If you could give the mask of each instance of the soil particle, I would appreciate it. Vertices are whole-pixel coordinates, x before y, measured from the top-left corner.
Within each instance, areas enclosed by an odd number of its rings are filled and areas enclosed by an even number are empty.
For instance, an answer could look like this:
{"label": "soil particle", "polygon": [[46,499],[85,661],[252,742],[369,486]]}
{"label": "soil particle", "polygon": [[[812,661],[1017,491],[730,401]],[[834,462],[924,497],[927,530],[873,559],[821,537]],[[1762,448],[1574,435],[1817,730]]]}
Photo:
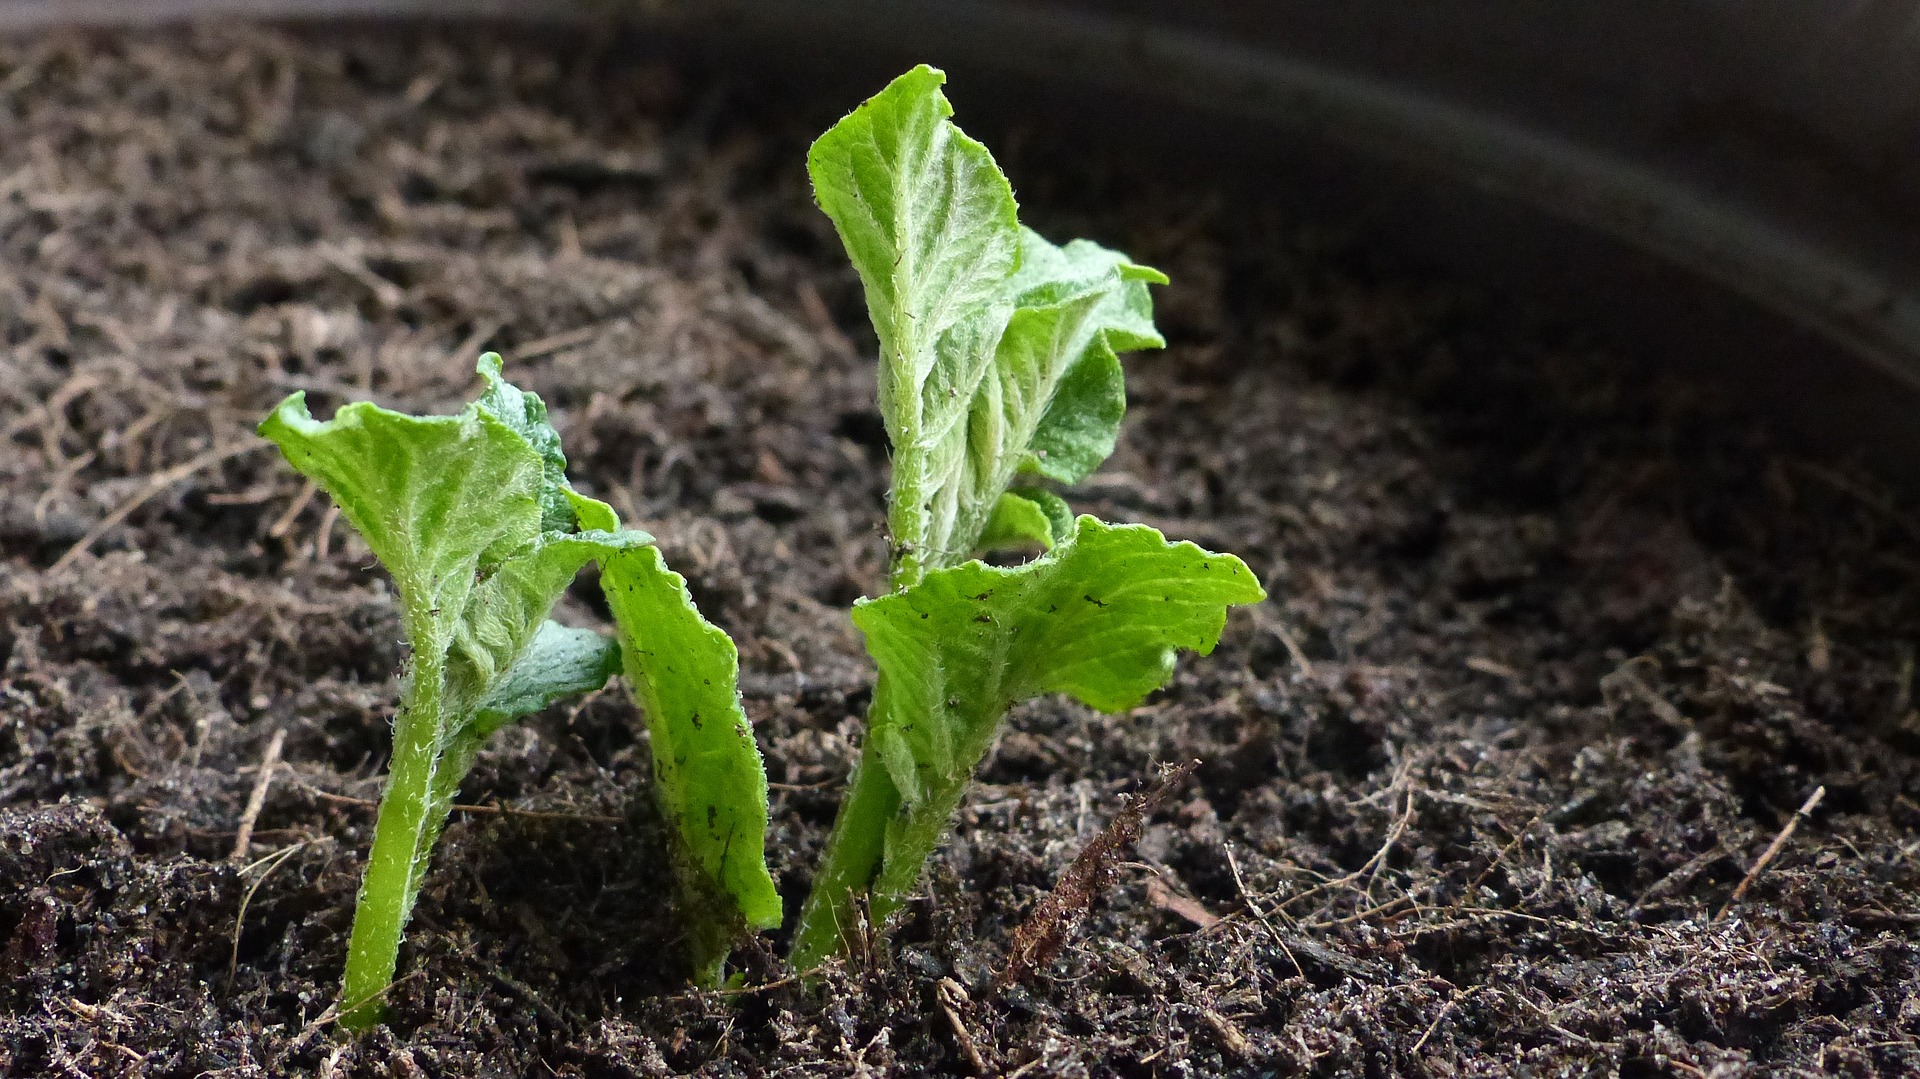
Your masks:
{"label": "soil particle", "polygon": [[[386,581],[324,498],[246,440],[254,422],[295,389],[321,414],[357,398],[422,412],[456,407],[485,348],[552,405],[579,485],[654,533],[706,612],[740,641],[746,699],[774,783],[771,849],[784,895],[797,907],[857,746],[872,677],[844,607],[882,587],[886,457],[859,289],[800,169],[807,138],[850,105],[630,59],[610,38],[544,42],[474,30],[310,34],[233,26],[191,33],[49,36],[0,42],[0,434],[0,1074],[31,1076],[1275,1075],[1920,1073],[1920,723],[1913,690],[1920,540],[1915,508],[1848,461],[1797,455],[1689,387],[1447,284],[1379,272],[1360,245],[1286,216],[1287,199],[1170,189],[1137,164],[1047,160],[1034,140],[986,129],[1043,232],[1094,237],[1165,269],[1165,353],[1131,359],[1130,420],[1115,460],[1070,496],[1079,508],[1243,554],[1276,598],[1234,618],[1219,649],[1125,717],[1046,700],[1020,710],[895,934],[808,993],[783,977],[780,933],[740,950],[741,990],[688,992],[635,711],[615,689],[503,730],[465,783],[412,924],[388,1027],[350,1044],[326,1024],[379,785],[402,645]],[[1203,761],[1051,960],[1024,983],[998,987],[1014,931],[1161,763]],[[228,856],[274,734],[285,738],[243,865]],[[1817,786],[1828,794],[1724,917],[1739,882]],[[559,616],[592,625],[605,613],[583,581]]]}

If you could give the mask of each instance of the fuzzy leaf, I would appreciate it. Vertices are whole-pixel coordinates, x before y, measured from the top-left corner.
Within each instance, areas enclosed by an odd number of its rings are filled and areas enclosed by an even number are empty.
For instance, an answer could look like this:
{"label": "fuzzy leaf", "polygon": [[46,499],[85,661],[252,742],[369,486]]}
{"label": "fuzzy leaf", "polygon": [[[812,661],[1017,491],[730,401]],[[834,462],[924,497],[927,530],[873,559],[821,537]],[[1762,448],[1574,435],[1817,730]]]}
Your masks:
{"label": "fuzzy leaf", "polygon": [[1057,495],[1042,488],[1013,488],[1009,493],[1033,502],[1039,507],[1048,519],[1050,534],[1049,547],[1066,541],[1072,537],[1077,528],[1075,516],[1067,503]]}
{"label": "fuzzy leaf", "polygon": [[475,402],[475,407],[492,415],[524,438],[541,459],[544,480],[540,492],[543,531],[570,530],[576,523],[569,495],[571,488],[565,473],[567,462],[562,449],[560,436],[550,423],[546,406],[539,396],[521,390],[502,378],[502,360],[498,354],[489,352],[479,358],[476,370],[486,384],[482,394]]}
{"label": "fuzzy leaf", "polygon": [[601,582],[617,623],[626,675],[649,726],[658,801],[679,836],[683,905],[693,924],[692,943],[697,980],[714,985],[742,923],[762,929],[779,925],[783,908],[766,864],[767,788],[764,767],[737,692],[738,660],[732,641],[696,611],[682,576],[668,569],[656,547],[624,550],[603,563]]}
{"label": "fuzzy leaf", "polygon": [[1124,256],[1083,240],[1057,249],[1029,230],[1023,230],[1024,252],[1029,260],[1008,284],[1019,303],[996,345],[993,362],[974,395],[960,474],[950,482],[961,490],[954,526],[955,538],[973,547],[998,497],[1022,468],[1071,483],[1084,478],[1111,453],[1125,406],[1123,375],[1113,348],[1153,345],[1149,297],[1141,274],[1158,275],[1127,262]]}
{"label": "fuzzy leaf", "polygon": [[895,452],[895,493],[888,524],[908,578],[923,564],[947,564],[966,552],[950,549],[955,491],[938,480],[964,448],[963,417],[1012,306],[1004,288],[1019,258],[1019,237],[1013,192],[987,150],[948,121],[952,108],[940,90],[945,74],[922,64],[897,79],[815,141],[808,154],[808,168],[820,206],[832,220],[865,287],[868,309],[880,343],[879,407]]}
{"label": "fuzzy leaf", "polygon": [[1054,528],[1046,509],[1037,500],[1009,491],[999,499],[978,542],[978,549],[985,551],[1032,545],[1048,548],[1054,543]]}
{"label": "fuzzy leaf", "polygon": [[294,393],[260,425],[260,433],[277,444],[293,467],[325,489],[392,577],[401,602],[401,612],[414,652],[444,653],[465,610],[480,566],[497,562],[532,543],[540,535],[542,462],[526,440],[494,416],[471,408],[456,417],[412,417],[364,403],[348,404],[325,424],[314,420],[305,407],[304,394]]}
{"label": "fuzzy leaf", "polygon": [[635,530],[570,534],[543,532],[521,552],[490,567],[483,581],[475,585],[448,652],[447,677],[457,700],[476,703],[492,694],[498,683],[518,665],[559,596],[588,562],[606,559],[615,552],[652,543],[651,536]]}
{"label": "fuzzy leaf", "polygon": [[930,573],[914,588],[858,604],[853,615],[880,670],[867,737],[903,804],[887,826],[885,859],[873,892],[877,918],[883,898],[909,890],[1010,706],[1041,694],[1064,693],[1105,712],[1130,708],[1170,677],[1177,648],[1210,653],[1222,630],[1228,606],[1259,602],[1265,593],[1240,559],[1167,540],[1144,525],[1110,526],[1082,515],[1073,536],[1039,559],[1011,570],[974,563]]}
{"label": "fuzzy leaf", "polygon": [[1020,468],[1077,482],[1110,453],[1124,402],[1115,350],[1159,346],[1145,284],[1165,278],[1089,241],[1057,247],[1018,225],[1011,189],[986,150],[949,122],[941,72],[922,66],[899,78],[816,141],[808,159],[819,205],[831,216],[866,287],[869,311],[881,344],[879,405],[894,449],[894,484],[889,516],[896,588],[913,584],[926,569],[957,564],[978,546],[1003,492]]}
{"label": "fuzzy leaf", "polygon": [[884,375],[897,392],[914,395],[930,375],[938,339],[980,305],[997,297],[1017,258],[1016,207],[1010,187],[986,149],[946,120],[952,108],[940,90],[946,76],[923,64],[899,78],[819,138],[809,150],[808,168],[820,206],[833,220],[862,279],[885,359]]}
{"label": "fuzzy leaf", "polygon": [[482,739],[507,722],[541,710],[561,700],[600,689],[621,666],[619,645],[614,641],[590,629],[567,627],[549,620],[542,623],[518,661],[475,708],[474,731]]}
{"label": "fuzzy leaf", "polygon": [[1125,410],[1124,375],[1116,353],[1166,346],[1152,322],[1152,301],[1146,285],[1167,283],[1160,271],[1131,263],[1121,254],[1080,239],[1059,248],[1027,230],[1023,251],[1025,260],[1014,284],[1025,306],[1039,306],[1077,292],[1096,289],[1101,295],[1086,315],[1055,343],[1047,364],[1054,381],[1043,412],[1021,452],[1020,468],[1065,483],[1079,483],[1112,454]]}

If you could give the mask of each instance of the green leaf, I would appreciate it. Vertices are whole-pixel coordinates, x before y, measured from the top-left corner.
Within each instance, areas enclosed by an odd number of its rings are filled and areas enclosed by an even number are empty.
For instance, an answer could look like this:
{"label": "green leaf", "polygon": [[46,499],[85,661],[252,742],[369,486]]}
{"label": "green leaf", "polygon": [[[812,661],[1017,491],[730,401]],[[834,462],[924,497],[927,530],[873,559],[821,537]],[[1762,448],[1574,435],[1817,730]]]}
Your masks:
{"label": "green leaf", "polygon": [[975,562],[930,574],[915,588],[858,604],[853,615],[881,672],[888,705],[876,711],[868,733],[909,807],[936,797],[936,792],[965,786],[1010,705],[1043,693],[1064,693],[1105,712],[1130,709],[1171,675],[1177,648],[1209,653],[1222,631],[1228,606],[1258,602],[1265,594],[1245,564],[1231,555],[1212,554],[1190,543],[1170,543],[1147,525],[1110,526],[1083,515],[1072,538],[1041,558],[1018,568],[1002,569]]}
{"label": "green leaf", "polygon": [[502,378],[502,360],[498,353],[489,352],[478,358],[477,371],[486,386],[474,404],[476,408],[497,418],[525,440],[539,456],[543,471],[543,484],[539,495],[542,511],[542,529],[546,531],[570,530],[576,520],[569,495],[571,488],[565,473],[567,465],[559,434],[551,425],[545,404],[537,395],[520,390]]}
{"label": "green leaf", "polygon": [[[993,360],[972,401],[964,453],[955,455],[962,466],[950,482],[961,491],[953,528],[954,539],[973,549],[995,502],[1022,468],[1076,483],[1110,454],[1124,408],[1123,374],[1108,342],[1112,323],[1135,317],[1128,306],[1132,289],[1145,299],[1145,285],[1122,278],[1123,256],[1082,240],[1058,250],[1028,231],[1028,253],[1048,252],[1040,261],[1064,276],[1043,279],[1023,273],[1014,280],[1021,300],[995,347]],[[1121,331],[1123,344],[1137,339]]]}
{"label": "green leaf", "polygon": [[917,886],[919,875],[1007,712],[1016,703],[1048,693],[1063,693],[1105,712],[1129,709],[1170,677],[1177,649],[1209,653],[1222,632],[1228,607],[1261,601],[1264,591],[1240,559],[1167,540],[1144,525],[1109,526],[1082,515],[1073,535],[1033,562],[1008,570],[975,562],[929,573],[913,588],[857,604],[853,616],[879,669],[863,756],[796,935],[794,966],[808,971],[846,941],[861,917],[855,897],[865,891],[873,923],[879,925]]}
{"label": "green leaf", "polygon": [[294,393],[260,425],[260,434],[277,444],[291,465],[327,491],[394,580],[409,640],[416,653],[444,653],[466,606],[481,564],[494,563],[531,543],[540,533],[542,462],[527,441],[492,415],[471,409],[452,417],[411,417],[363,403],[348,404],[326,423],[315,422],[305,407],[304,394]]}
{"label": "green leaf", "polygon": [[997,297],[1017,258],[1016,207],[1010,186],[985,148],[947,121],[953,109],[939,89],[946,76],[923,64],[899,78],[819,138],[809,150],[808,168],[820,206],[833,220],[863,282],[888,369],[882,372],[898,392],[915,396],[933,368],[935,342],[978,306]]}
{"label": "green leaf", "polygon": [[893,488],[888,523],[894,548],[893,585],[910,586],[928,569],[957,564],[977,548],[1010,481],[1021,468],[1076,483],[1110,454],[1125,400],[1115,351],[1159,346],[1146,285],[1165,278],[1087,240],[1056,247],[1018,224],[1011,189],[986,150],[951,125],[940,72],[923,66],[905,74],[821,137],[809,153],[809,168],[821,207],[832,218],[866,287],[869,311],[881,345],[879,404],[894,450]]}
{"label": "green leaf", "polygon": [[1124,375],[1116,353],[1165,346],[1152,321],[1152,301],[1146,285],[1167,283],[1161,272],[1129,262],[1123,255],[1080,239],[1058,248],[1033,232],[1026,230],[1023,267],[1015,282],[1025,307],[1039,306],[1093,290],[1099,297],[1080,319],[1052,342],[1045,362],[1054,387],[1022,451],[1018,468],[1065,483],[1078,483],[1098,468],[1113,451],[1125,409]]}
{"label": "green leaf", "polygon": [[1046,509],[1034,499],[1009,491],[999,498],[978,542],[978,548],[984,551],[1031,545],[1049,548],[1054,543],[1054,528]]}
{"label": "green leaf", "polygon": [[708,985],[720,984],[723,963],[743,924],[768,929],[781,922],[782,906],[766,864],[767,788],[764,766],[737,691],[738,660],[732,641],[697,612],[681,575],[670,571],[656,548],[643,546],[607,558],[600,578],[618,627],[625,672],[650,729],[656,793],[663,814],[678,834],[683,906],[693,923],[691,938],[697,980]]}
{"label": "green leaf", "polygon": [[978,550],[987,551],[1031,544],[1049,548],[1070,538],[1076,530],[1075,516],[1067,503],[1053,492],[1040,488],[1022,487],[1009,489],[998,502],[978,543]]}
{"label": "green leaf", "polygon": [[[434,771],[428,815],[444,815],[487,738],[507,723],[543,709],[563,699],[600,689],[621,666],[618,643],[592,630],[566,627],[549,620],[541,622],[515,663],[485,693],[465,716],[450,721],[440,741],[440,756]],[[439,831],[435,827],[426,834],[416,856],[423,864]]]}
{"label": "green leaf", "polygon": [[1051,546],[1064,542],[1071,538],[1077,530],[1076,517],[1067,502],[1053,492],[1037,488],[1021,487],[1012,489],[1011,493],[1035,502],[1047,516],[1051,533]]}
{"label": "green leaf", "polygon": [[940,90],[945,74],[923,64],[900,77],[820,137],[809,150],[808,168],[820,206],[832,220],[865,287],[868,309],[881,346],[879,397],[883,419],[895,451],[895,492],[888,523],[905,574],[916,575],[920,565],[950,562],[947,529],[936,529],[937,504],[946,493],[945,519],[951,520],[952,495],[929,477],[935,457],[953,457],[953,438],[1012,306],[1004,288],[1020,256],[1016,207],[1010,186],[986,149],[946,120],[953,110]]}
{"label": "green leaf", "polygon": [[456,628],[448,654],[447,677],[458,701],[479,703],[517,665],[558,598],[588,562],[605,559],[616,552],[652,543],[651,536],[634,529],[615,532],[541,533],[518,554],[489,566],[483,580],[476,584]]}
{"label": "green leaf", "polygon": [[540,711],[561,700],[600,689],[621,667],[619,643],[591,629],[567,627],[549,620],[542,623],[518,661],[476,706],[472,725],[477,736],[482,739],[510,721]]}

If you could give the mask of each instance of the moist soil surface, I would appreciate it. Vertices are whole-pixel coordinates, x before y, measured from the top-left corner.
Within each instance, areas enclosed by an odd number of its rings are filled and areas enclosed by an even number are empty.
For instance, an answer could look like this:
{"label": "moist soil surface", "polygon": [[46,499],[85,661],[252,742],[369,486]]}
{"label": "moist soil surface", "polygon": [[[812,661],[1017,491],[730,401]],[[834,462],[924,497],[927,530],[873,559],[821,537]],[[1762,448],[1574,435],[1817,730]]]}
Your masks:
{"label": "moist soil surface", "polygon": [[[803,177],[804,145],[856,97],[782,92],[630,58],[612,45],[473,30],[312,34],[234,27],[191,33],[49,37],[0,42],[0,478],[0,1073],[23,1076],[1232,1075],[1920,1074],[1920,723],[1912,693],[1920,517],[1847,462],[1790,452],[1696,386],[1663,383],[1573,329],[1528,322],[1454,284],[1379,271],[1361,244],[1289,217],[1285,191],[1256,202],[1159,180],[1142,164],[1039,163],[1018,130],[987,131],[1043,232],[1096,237],[1170,273],[1158,301],[1170,348],[1130,359],[1132,407],[1116,458],[1070,497],[1080,508],[1244,555],[1275,598],[1236,615],[1214,656],[1184,658],[1170,687],[1123,717],[1045,700],[1017,712],[894,934],[809,991],[785,977],[782,931],[737,953],[739,989],[689,991],[637,712],[617,687],[500,732],[466,783],[413,919],[387,1026],[351,1042],[327,1021],[381,778],[403,651],[390,587],[346,524],[248,432],[277,399],[300,388],[319,414],[362,397],[411,411],[452,411],[473,392],[475,354],[490,347],[554,408],[578,484],[657,536],[707,614],[740,641],[744,694],[774,786],[770,859],[794,912],[857,746],[872,676],[844,608],[883,586],[886,457],[860,291]],[[1200,765],[1151,815],[1051,961],[1002,985],[1012,935],[1086,846],[1171,763]],[[558,611],[576,625],[605,622],[590,579]]]}

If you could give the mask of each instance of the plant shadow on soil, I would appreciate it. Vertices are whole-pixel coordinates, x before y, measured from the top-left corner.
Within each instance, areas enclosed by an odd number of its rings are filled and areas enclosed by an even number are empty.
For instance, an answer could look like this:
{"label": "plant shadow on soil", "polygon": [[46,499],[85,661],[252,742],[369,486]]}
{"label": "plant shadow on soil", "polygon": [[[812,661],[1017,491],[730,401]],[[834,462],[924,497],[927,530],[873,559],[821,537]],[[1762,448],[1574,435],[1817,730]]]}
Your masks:
{"label": "plant shadow on soil", "polygon": [[[0,43],[0,332],[5,335],[0,503],[0,1072],[16,1075],[872,1075],[970,1072],[1035,1075],[1741,1074],[1747,1068],[1892,1075],[1920,1071],[1920,720],[1912,696],[1920,518],[1858,469],[1781,449],[1692,387],[1639,376],[1571,333],[1519,332],[1456,286],[1376,274],[1362,253],[1260,208],[1158,187],[1141,169],[1006,160],[1029,212],[1055,238],[1087,233],[1165,269],[1166,353],[1132,358],[1132,411],[1116,459],[1072,496],[1080,508],[1242,554],[1275,594],[1147,705],[1121,718],[1045,701],[1017,714],[885,956],[836,975],[821,996],[781,981],[777,936],[740,954],[748,992],[687,992],[634,710],[613,690],[502,732],[466,784],[414,920],[388,1027],[349,1045],[325,1025],[384,758],[400,635],[383,577],[325,503],[245,435],[279,396],[305,388],[319,414],[360,396],[416,411],[454,408],[484,347],[554,407],[580,485],[656,535],[708,614],[741,641],[746,699],[776,786],[771,850],[790,905],[801,897],[856,744],[870,676],[843,607],[880,586],[885,459],[858,285],[804,186],[805,141],[850,103],[773,98],[686,71],[479,31],[307,36],[235,26],[196,33],[46,37]],[[1011,931],[1158,762],[1203,761],[1056,959],[1021,986],[995,984]],[[1737,883],[1816,786],[1826,798],[1724,918]],[[273,734],[285,741],[246,853],[234,834]],[[584,581],[560,616],[587,625],[604,615]]]}

